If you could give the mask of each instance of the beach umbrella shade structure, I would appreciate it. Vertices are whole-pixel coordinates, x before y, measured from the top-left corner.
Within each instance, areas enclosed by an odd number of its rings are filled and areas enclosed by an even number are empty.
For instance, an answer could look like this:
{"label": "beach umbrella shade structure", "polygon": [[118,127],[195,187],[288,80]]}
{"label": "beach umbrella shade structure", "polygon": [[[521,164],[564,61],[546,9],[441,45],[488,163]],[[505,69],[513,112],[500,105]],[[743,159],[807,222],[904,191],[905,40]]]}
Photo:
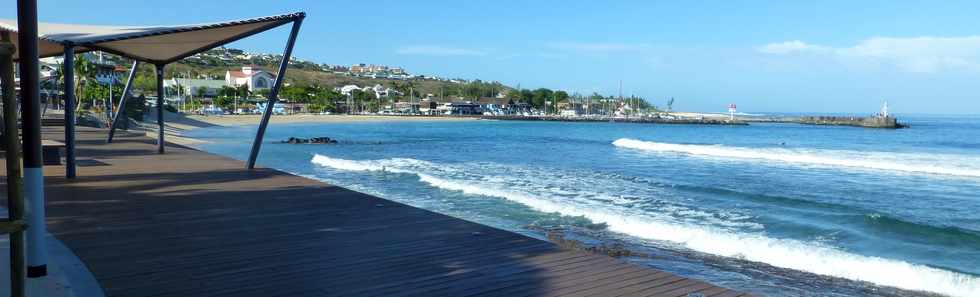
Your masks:
{"label": "beach umbrella shade structure", "polygon": [[[306,13],[299,12],[289,14],[214,23],[166,26],[107,26],[72,24],[38,23],[38,57],[64,56],[65,104],[74,104],[74,93],[69,86],[73,85],[73,69],[71,61],[75,53],[99,51],[112,53],[155,66],[159,85],[162,80],[164,66],[182,59],[262,32],[288,24],[293,24],[273,87],[269,93],[268,100],[273,103],[266,106],[274,106],[297,35]],[[75,177],[74,146],[74,113],[65,112],[66,174],[69,178]],[[262,118],[247,166],[252,169],[272,110],[268,107]],[[157,104],[158,140],[158,153],[164,153],[163,114],[163,88],[158,88]],[[16,20],[0,19],[0,30],[12,32],[16,37],[17,31]],[[114,110],[123,110],[132,79],[121,96],[119,106]],[[112,123],[107,141],[111,142],[118,117],[118,112]],[[72,106],[66,106],[66,110],[72,110]]]}
{"label": "beach umbrella shade structure", "polygon": [[[255,138],[246,168],[253,169],[269,119],[278,96],[299,30],[306,14],[301,12],[273,16],[213,23],[165,26],[108,26],[73,24],[40,23],[36,19],[36,5],[35,1],[21,0],[18,4],[23,2],[32,4],[19,6],[18,20],[0,19],[0,31],[7,32],[18,55],[12,58],[21,62],[21,68],[37,68],[37,58],[64,56],[63,68],[65,113],[65,140],[66,178],[76,177],[75,152],[75,116],[73,112],[75,100],[74,87],[74,54],[83,52],[100,51],[116,54],[134,60],[129,80],[115,110],[123,111],[133,81],[132,77],[139,63],[148,63],[156,66],[157,92],[157,153],[164,153],[164,130],[163,107],[164,103],[163,72],[165,66],[190,56],[287,24],[292,24],[274,83],[268,95],[266,107]],[[43,222],[43,184],[41,167],[27,166],[28,159],[35,158],[33,151],[40,151],[40,113],[33,101],[37,100],[36,96],[24,96],[28,110],[23,115],[25,142],[25,192],[29,204],[42,206],[42,210],[32,211],[37,215],[30,219],[35,222]],[[44,251],[43,242],[35,242],[30,239],[43,235],[43,228],[28,228],[28,251]],[[30,92],[36,93],[37,86],[36,71],[22,80]],[[28,275],[32,274],[32,267],[43,267],[46,261],[42,256],[41,260],[28,261]],[[107,141],[111,142],[119,115],[124,113],[119,111],[112,120]],[[29,135],[37,135],[38,139],[29,139]],[[30,46],[20,46],[21,42]],[[47,274],[42,271],[34,274]]]}

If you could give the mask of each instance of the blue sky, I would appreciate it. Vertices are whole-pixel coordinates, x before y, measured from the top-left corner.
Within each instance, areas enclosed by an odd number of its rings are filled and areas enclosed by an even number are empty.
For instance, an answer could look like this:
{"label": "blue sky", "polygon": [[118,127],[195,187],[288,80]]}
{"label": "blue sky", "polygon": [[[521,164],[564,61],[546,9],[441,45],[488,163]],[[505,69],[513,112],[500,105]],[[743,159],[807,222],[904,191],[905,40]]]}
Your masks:
{"label": "blue sky", "polygon": [[[546,87],[574,92],[615,94],[622,79],[624,94],[638,94],[661,106],[668,97],[676,97],[675,109],[722,112],[729,103],[737,103],[743,112],[840,112],[873,113],[885,99],[894,112],[980,114],[980,20],[974,13],[980,10],[978,1],[609,1],[362,1],[183,1],[153,1],[162,5],[154,8],[145,1],[40,1],[40,21],[53,22],[128,25],[146,25],[206,22],[300,11],[308,13],[295,53],[296,57],[333,64],[372,63],[406,67],[412,73],[499,81],[528,88]],[[232,46],[254,51],[280,52],[287,33],[283,28],[241,41]],[[13,18],[14,0],[0,5],[0,17]]]}

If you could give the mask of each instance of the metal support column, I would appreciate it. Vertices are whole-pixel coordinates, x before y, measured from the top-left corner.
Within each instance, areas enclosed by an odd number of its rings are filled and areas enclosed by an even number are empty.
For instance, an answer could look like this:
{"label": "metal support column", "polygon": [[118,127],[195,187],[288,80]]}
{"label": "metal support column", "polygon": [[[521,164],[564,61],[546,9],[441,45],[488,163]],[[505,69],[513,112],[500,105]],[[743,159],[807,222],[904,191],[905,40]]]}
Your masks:
{"label": "metal support column", "polygon": [[107,143],[111,143],[113,139],[115,130],[119,122],[119,117],[121,113],[124,120],[128,118],[125,112],[125,105],[130,93],[132,85],[134,81],[138,66],[139,62],[134,60],[133,65],[128,76],[128,80],[123,90],[119,104],[113,117],[110,124],[110,129],[108,134]]}
{"label": "metal support column", "polygon": [[32,278],[47,276],[47,250],[44,236],[46,232],[45,217],[44,180],[42,162],[41,139],[41,121],[39,93],[39,63],[38,40],[37,5],[36,0],[17,0],[18,23],[19,67],[21,78],[21,106],[23,142],[24,192],[26,199],[26,216],[28,220],[27,239],[27,277]]}
{"label": "metal support column", "polygon": [[165,93],[164,86],[164,70],[165,64],[158,64],[156,68],[157,96],[157,107],[156,105],[157,112],[158,134],[157,144],[159,155],[164,153],[164,104],[164,97]]}
{"label": "metal support column", "polygon": [[10,32],[0,32],[0,83],[2,83],[2,89],[1,93],[3,105],[5,154],[7,177],[7,198],[8,218],[6,222],[13,227],[20,226],[9,233],[10,253],[10,272],[11,296],[22,297],[26,294],[25,238],[24,225],[24,203],[21,166],[20,161],[20,144],[17,127],[18,123],[17,104],[14,78],[13,57],[15,50],[10,38]]}
{"label": "metal support column", "polygon": [[74,85],[74,63],[75,53],[73,44],[67,43],[64,49],[63,71],[65,111],[64,112],[64,131],[66,168],[66,178],[72,179],[76,177],[75,150],[75,126],[76,118],[75,109],[76,97]]}
{"label": "metal support column", "polygon": [[255,138],[251,150],[247,164],[247,169],[253,169],[258,155],[268,122],[272,114],[274,106],[277,101],[277,96],[283,82],[288,65],[299,30],[302,24],[303,18],[298,18],[293,21],[293,25],[283,54],[282,60],[278,69],[277,76],[268,96],[267,104],[264,112]]}

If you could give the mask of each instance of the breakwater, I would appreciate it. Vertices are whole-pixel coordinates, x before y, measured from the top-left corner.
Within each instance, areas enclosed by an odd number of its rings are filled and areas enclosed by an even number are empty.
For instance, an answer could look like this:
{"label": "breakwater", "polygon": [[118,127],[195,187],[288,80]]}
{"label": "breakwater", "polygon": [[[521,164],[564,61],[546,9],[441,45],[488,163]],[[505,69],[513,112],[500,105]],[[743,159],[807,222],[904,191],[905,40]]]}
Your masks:
{"label": "breakwater", "polygon": [[871,128],[881,128],[892,129],[905,128],[908,126],[898,122],[896,118],[892,116],[877,116],[867,117],[845,116],[805,116],[799,118],[799,123],[803,124],[818,125],[828,125],[851,126]]}
{"label": "breakwater", "polygon": [[536,121],[584,122],[605,122],[628,123],[659,124],[678,124],[701,125],[748,125],[747,121],[739,120],[727,120],[706,118],[700,119],[678,119],[655,117],[573,117],[551,116],[482,116],[481,119],[494,120]]}

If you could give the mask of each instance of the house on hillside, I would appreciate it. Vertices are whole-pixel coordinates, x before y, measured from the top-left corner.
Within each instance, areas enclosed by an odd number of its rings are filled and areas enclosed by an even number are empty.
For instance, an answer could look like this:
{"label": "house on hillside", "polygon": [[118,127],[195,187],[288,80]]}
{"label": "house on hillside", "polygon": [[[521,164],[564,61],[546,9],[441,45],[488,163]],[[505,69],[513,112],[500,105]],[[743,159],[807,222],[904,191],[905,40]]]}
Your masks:
{"label": "house on hillside", "polygon": [[179,95],[182,97],[187,97],[196,98],[203,93],[204,96],[212,98],[217,96],[220,89],[226,85],[226,81],[219,80],[199,79],[176,78],[172,78],[164,81],[165,88],[179,88]]}
{"label": "house on hillside", "polygon": [[343,95],[350,96],[353,91],[356,90],[361,90],[361,87],[351,84],[353,85],[347,85],[334,89],[336,90],[343,94]]}
{"label": "house on hillside", "polygon": [[389,87],[385,87],[379,84],[376,84],[372,89],[376,96],[376,98],[383,98],[393,96],[398,96],[402,95],[402,93]]}
{"label": "house on hillside", "polygon": [[226,85],[234,87],[246,85],[250,91],[255,91],[263,89],[270,89],[274,83],[276,75],[266,71],[258,69],[253,66],[244,66],[239,70],[230,70],[226,72],[225,81]]}
{"label": "house on hillside", "polygon": [[117,65],[110,63],[94,61],[90,64],[95,67],[95,78],[98,83],[105,85],[119,83],[121,79],[121,75],[125,70],[125,68],[117,68]]}

